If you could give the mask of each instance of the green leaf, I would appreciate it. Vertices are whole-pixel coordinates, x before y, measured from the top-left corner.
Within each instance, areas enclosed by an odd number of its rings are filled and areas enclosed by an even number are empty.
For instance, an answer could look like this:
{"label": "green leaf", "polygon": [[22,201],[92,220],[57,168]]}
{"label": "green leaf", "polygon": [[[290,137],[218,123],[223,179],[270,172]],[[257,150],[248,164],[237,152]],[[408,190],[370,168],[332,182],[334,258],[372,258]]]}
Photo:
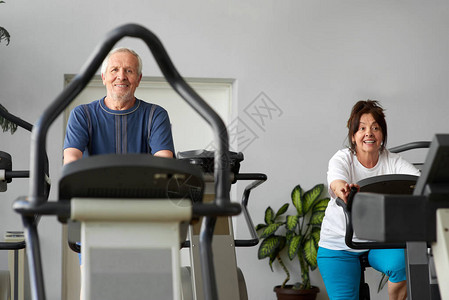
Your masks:
{"label": "green leaf", "polygon": [[325,212],[323,211],[318,211],[313,213],[310,219],[310,224],[315,225],[321,225],[322,222],[324,218],[325,214]]}
{"label": "green leaf", "polygon": [[0,43],[3,39],[4,40],[6,41],[6,45],[9,45],[10,40],[10,36],[9,32],[5,29],[6,28],[0,27]]}
{"label": "green leaf", "polygon": [[276,221],[277,217],[278,217],[286,212],[289,206],[289,204],[287,203],[285,204],[279,209],[274,218]]}
{"label": "green leaf", "polygon": [[317,265],[317,248],[313,239],[311,238],[304,242],[304,246],[303,248],[304,252],[304,257],[306,261],[309,265],[311,269],[312,270],[316,269]]}
{"label": "green leaf", "polygon": [[275,255],[278,251],[278,247],[280,243],[281,237],[279,236],[270,236],[261,242],[261,243],[258,250],[258,258],[261,259]]}
{"label": "green leaf", "polygon": [[328,203],[330,199],[328,198],[323,198],[325,199],[320,199],[313,208],[312,213],[311,219],[310,220],[310,224],[315,225],[320,225],[320,227],[323,220]]}
{"label": "green leaf", "polygon": [[277,250],[275,251],[274,251],[270,254],[269,259],[269,265],[272,272],[274,272],[273,267],[273,263],[276,259],[278,255],[279,251]]}
{"label": "green leaf", "polygon": [[324,188],[324,185],[322,184],[316,184],[311,190],[307,191],[304,195],[303,207],[305,215],[311,208],[312,208],[316,200],[318,199],[322,192]]}
{"label": "green leaf", "polygon": [[317,246],[318,248],[318,243],[320,239],[320,233],[321,229],[318,227],[313,227],[312,231],[311,232],[310,237],[314,240],[316,248]]}
{"label": "green leaf", "polygon": [[256,231],[258,231],[267,227],[267,225],[265,224],[258,224],[255,228]]}
{"label": "green leaf", "polygon": [[299,216],[303,216],[304,214],[302,195],[303,195],[303,191],[299,184],[293,188],[291,195],[292,202],[295,207],[297,210]]}
{"label": "green leaf", "polygon": [[283,250],[286,244],[286,238],[283,236],[279,236],[280,240],[278,248],[279,251]]}
{"label": "green leaf", "polygon": [[289,245],[291,241],[294,236],[296,236],[295,232],[291,231],[287,231],[285,234],[286,240]]}
{"label": "green leaf", "polygon": [[[286,243],[285,238],[282,236],[278,236],[279,240],[279,244],[276,250],[272,252],[271,256],[270,254],[269,265],[270,267],[273,272],[273,268],[272,265],[274,261],[278,258],[280,250],[281,252],[284,247],[285,247]],[[282,258],[279,257],[279,258],[282,262]]]}
{"label": "green leaf", "polygon": [[283,223],[274,223],[269,225],[264,229],[264,230],[260,236],[260,238],[264,239],[265,238],[269,237],[269,236],[274,234],[281,225],[283,225]]}
{"label": "green leaf", "polygon": [[265,223],[268,225],[274,223],[274,212],[271,207],[268,207],[265,212]]}
{"label": "green leaf", "polygon": [[294,236],[291,240],[288,249],[288,256],[291,261],[296,255],[300,247],[301,236]]}
{"label": "green leaf", "polygon": [[292,215],[294,216],[287,216],[286,222],[286,226],[287,230],[291,231],[295,231],[295,229],[298,223],[299,219],[300,218],[296,215]]}
{"label": "green leaf", "polygon": [[272,272],[274,272],[273,267],[272,265],[274,261],[276,258],[276,256],[271,257],[270,255],[269,265]]}
{"label": "green leaf", "polygon": [[331,200],[328,198],[322,198],[324,199],[320,199],[314,206],[312,211],[314,212],[319,211],[325,211],[328,205],[328,202]]}

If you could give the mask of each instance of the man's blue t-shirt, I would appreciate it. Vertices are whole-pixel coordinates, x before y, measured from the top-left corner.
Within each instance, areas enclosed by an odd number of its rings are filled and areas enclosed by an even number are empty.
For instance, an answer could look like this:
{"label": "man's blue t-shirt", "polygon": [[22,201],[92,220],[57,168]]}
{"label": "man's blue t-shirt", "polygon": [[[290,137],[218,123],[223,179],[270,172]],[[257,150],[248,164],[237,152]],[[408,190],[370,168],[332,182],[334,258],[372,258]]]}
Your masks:
{"label": "man's blue t-shirt", "polygon": [[85,153],[89,153],[89,155],[104,154],[147,153],[153,154],[161,150],[169,150],[175,154],[170,121],[167,111],[158,105],[148,103],[138,99],[137,98],[134,106],[127,110],[112,110],[107,108],[103,98],[87,104],[75,107],[70,114],[68,122],[64,144],[64,149],[69,148],[76,148]]}

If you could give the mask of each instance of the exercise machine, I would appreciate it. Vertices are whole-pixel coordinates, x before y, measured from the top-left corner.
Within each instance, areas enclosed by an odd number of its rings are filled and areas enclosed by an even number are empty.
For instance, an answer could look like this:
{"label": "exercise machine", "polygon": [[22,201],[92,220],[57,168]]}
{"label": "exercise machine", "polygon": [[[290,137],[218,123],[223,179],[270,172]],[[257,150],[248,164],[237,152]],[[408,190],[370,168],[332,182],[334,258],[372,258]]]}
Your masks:
{"label": "exercise machine", "polygon": [[[22,216],[25,232],[33,300],[45,300],[45,290],[36,217],[51,215],[56,216],[62,223],[72,219],[81,222],[81,230],[83,270],[83,295],[85,300],[105,298],[101,293],[105,291],[107,299],[123,299],[122,292],[126,292],[126,300],[134,294],[145,292],[146,298],[163,299],[181,299],[180,287],[179,248],[185,234],[186,225],[200,220],[201,224],[198,236],[198,243],[202,285],[202,294],[206,300],[218,298],[218,293],[213,251],[214,228],[218,217],[230,217],[242,213],[241,205],[230,201],[230,185],[228,133],[224,123],[216,113],[184,80],[176,70],[159,39],[144,27],[134,24],[128,24],[113,30],[99,46],[81,71],[44,112],[33,128],[31,143],[30,176],[30,187],[28,196],[17,199],[12,207]],[[211,202],[201,201],[205,185],[202,172],[198,167],[180,160],[169,160],[146,155],[96,156],[73,162],[64,167],[62,179],[59,183],[60,191],[59,199],[50,202],[45,196],[45,177],[44,166],[48,129],[63,110],[68,106],[90,81],[113,46],[124,37],[140,38],[147,44],[167,81],[182,98],[208,122],[214,133],[214,142],[217,147],[214,156],[214,196]],[[142,284],[141,277],[155,281],[150,290]],[[120,259],[125,251],[133,266],[123,264]],[[127,280],[127,286],[117,282],[125,277],[124,273],[135,280]],[[82,188],[85,184],[92,181],[91,189]],[[131,178],[144,178],[133,185]],[[150,253],[151,257],[142,261],[144,253]],[[117,178],[110,178],[109,173],[115,174]],[[125,236],[124,228],[131,236]],[[114,184],[107,185],[108,180]],[[134,289],[135,282],[139,287]]]}
{"label": "exercise machine", "polygon": [[[268,179],[265,174],[255,173],[240,173],[240,163],[244,159],[242,153],[230,152],[230,182],[235,183],[239,181],[248,180],[252,181],[244,190],[241,202],[242,210],[252,239],[234,239],[231,217],[221,217],[217,218],[212,244],[214,255],[214,267],[216,272],[217,292],[219,299],[235,299],[246,300],[248,297],[243,273],[237,268],[235,247],[249,247],[257,245],[259,240],[250,215],[247,209],[250,192]],[[135,177],[144,178],[133,171],[120,168],[110,169],[113,165],[117,164],[115,156],[111,155],[102,165],[94,166],[99,162],[87,160],[84,166],[76,166],[75,170],[72,165],[64,169],[63,177],[60,182],[60,199],[73,198],[74,195],[86,198],[90,194],[98,196],[98,190],[104,195],[110,196],[116,193],[117,185],[128,187],[144,185],[135,181]],[[167,195],[175,202],[179,201],[179,194],[195,201],[211,202],[214,198],[214,152],[205,150],[178,152],[177,158],[191,165],[197,166],[201,173],[204,184],[204,194],[199,189],[199,180],[191,175],[186,183],[172,177],[168,182],[158,183],[159,190],[154,187],[148,190],[149,196],[156,194],[160,197]],[[197,299],[204,299],[202,272],[200,266],[199,234],[201,222],[197,220],[188,226],[188,240],[185,240],[188,223],[183,224],[181,246],[189,249],[190,266],[181,267],[182,300]],[[69,247],[76,252],[81,252],[81,248],[78,243],[80,237],[77,233],[77,223],[71,222],[69,230]],[[98,236],[96,241],[100,249],[105,249],[107,244],[111,242],[111,236],[103,235],[101,241]],[[144,287],[140,289],[145,293],[150,288],[144,282]],[[124,177],[133,181],[126,185],[123,181]],[[117,270],[121,271],[126,268],[122,266]],[[101,284],[97,284],[102,289],[106,288]],[[120,170],[120,174],[115,174],[116,170]],[[102,260],[106,256],[101,253]],[[123,197],[123,191],[118,193]],[[139,197],[144,195],[139,191]],[[120,182],[115,181],[118,176]],[[153,165],[153,171],[157,169]],[[157,173],[163,173],[159,169]],[[126,260],[125,265],[130,263]],[[131,168],[128,163],[127,168]],[[166,290],[164,295],[168,295]],[[86,186],[85,181],[89,182]],[[123,226],[122,222],[119,226]]]}
{"label": "exercise machine", "polygon": [[[5,241],[0,243],[0,250],[5,250],[9,252],[8,256],[8,260],[12,262],[12,266],[5,270],[0,271],[0,299],[11,299],[15,300],[24,299],[24,293],[28,293],[27,276],[23,277],[24,265],[25,262],[23,252],[25,248],[25,244],[22,232],[6,232]],[[12,171],[12,157],[7,153],[0,150],[0,192],[7,192],[7,184],[11,183],[13,178],[24,178],[28,177],[28,171]]]}
{"label": "exercise machine", "polygon": [[[415,186],[418,176],[399,174],[392,174],[390,175],[383,175],[367,178],[358,182],[360,188],[359,192],[370,193],[381,193],[411,195]],[[340,199],[337,199],[337,204],[342,207],[345,215],[346,227],[345,238],[345,242],[348,247],[359,250],[374,249],[388,249],[405,248],[407,245],[400,243],[387,243],[389,244],[374,242],[362,242],[353,240],[354,234],[353,224],[352,222],[354,213],[352,208],[354,196],[356,195],[358,189],[354,188],[350,192],[347,203]],[[359,289],[359,300],[370,300],[370,295],[369,286],[365,281],[364,273],[366,268],[370,267],[367,254],[360,255],[361,277]]]}
{"label": "exercise machine", "polygon": [[[15,300],[24,299],[29,299],[30,295],[28,274],[26,271],[27,265],[24,253],[26,246],[24,239],[23,232],[19,231],[8,231],[5,235],[5,241],[0,243],[0,250],[8,250],[9,270],[0,272],[1,281],[0,288],[0,299],[11,299]],[[0,192],[7,192],[7,185],[11,183],[14,178],[29,178],[29,171],[11,169],[13,165],[11,155],[0,150]],[[0,105],[0,119],[2,119],[4,124],[9,121],[9,126],[15,128],[20,127],[28,131],[32,130],[33,125],[10,113]],[[48,174],[48,161],[46,161],[45,169],[46,179],[46,184],[45,195],[49,195],[50,185]]]}
{"label": "exercise machine", "polygon": [[[362,180],[357,183],[360,187],[360,192],[369,193],[385,194],[396,195],[400,194],[405,195],[412,195],[418,178],[417,176],[402,174],[390,174],[371,177]],[[359,242],[353,240],[354,233],[352,221],[352,207],[353,199],[358,190],[353,187],[346,203],[342,199],[337,199],[337,204],[342,208],[345,215],[346,225],[345,242],[347,246],[353,249],[363,250],[367,249],[406,248],[405,243],[389,243],[367,242]],[[370,300],[369,286],[365,281],[364,273],[366,268],[370,267],[367,255],[365,254],[360,256],[361,276],[359,291],[359,300]],[[415,149],[425,148],[429,148],[430,142],[425,141],[408,143],[388,150],[393,153],[398,153]],[[414,163],[418,168],[422,168],[423,163]],[[437,285],[434,285],[434,290],[437,289]]]}
{"label": "exercise machine", "polygon": [[[235,299],[246,300],[248,297],[243,272],[237,267],[235,247],[251,247],[258,244],[259,239],[250,215],[247,208],[250,192],[259,185],[266,181],[267,177],[265,174],[257,173],[240,173],[240,163],[244,159],[242,153],[230,152],[230,180],[232,184],[238,181],[248,180],[252,181],[244,190],[241,202],[242,212],[245,218],[251,238],[243,240],[234,238],[232,221],[231,217],[221,217],[217,218],[212,245],[214,254],[214,263],[216,275],[218,295],[219,299]],[[199,238],[200,228],[198,222],[197,224],[190,226],[189,235],[189,240],[182,246],[190,248],[190,267],[184,267],[182,271],[184,275],[183,280],[183,299],[188,300],[193,299],[197,300],[204,299],[202,284],[202,271],[198,266],[200,263]],[[211,202],[214,198],[214,181],[212,176],[214,167],[214,152],[205,150],[196,150],[177,153],[177,157],[194,165],[200,166],[205,176],[205,184],[204,201]]]}
{"label": "exercise machine", "polygon": [[[355,234],[360,238],[377,241],[379,245],[391,243],[401,243],[406,252],[408,299],[430,299],[438,297],[442,299],[449,299],[449,289],[446,283],[449,282],[448,228],[447,224],[449,211],[449,134],[437,134],[431,143],[422,171],[421,175],[417,181],[412,195],[395,195],[389,194],[359,193],[355,194],[352,205],[352,222]],[[428,246],[431,246],[439,285],[439,296],[433,292],[430,283]]]}

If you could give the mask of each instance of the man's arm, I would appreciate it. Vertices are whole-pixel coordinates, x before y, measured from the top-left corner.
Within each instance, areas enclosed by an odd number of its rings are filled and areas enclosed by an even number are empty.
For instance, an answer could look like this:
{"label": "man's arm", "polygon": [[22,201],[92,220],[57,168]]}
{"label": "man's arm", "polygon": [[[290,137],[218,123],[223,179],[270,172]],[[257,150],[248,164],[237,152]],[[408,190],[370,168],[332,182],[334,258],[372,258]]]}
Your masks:
{"label": "man's arm", "polygon": [[82,158],[83,154],[79,149],[73,148],[65,148],[63,154],[63,163],[64,165],[74,161]]}
{"label": "man's arm", "polygon": [[154,152],[154,156],[170,158],[173,158],[173,152],[169,150],[161,150],[159,151],[155,153]]}

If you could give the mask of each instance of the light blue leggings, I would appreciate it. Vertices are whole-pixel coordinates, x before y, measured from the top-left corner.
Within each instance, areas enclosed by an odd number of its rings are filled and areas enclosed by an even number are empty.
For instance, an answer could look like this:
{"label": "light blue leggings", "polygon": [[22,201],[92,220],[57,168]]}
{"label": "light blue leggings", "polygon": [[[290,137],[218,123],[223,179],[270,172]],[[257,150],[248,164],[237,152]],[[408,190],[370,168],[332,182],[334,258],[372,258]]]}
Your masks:
{"label": "light blue leggings", "polygon": [[[317,262],[322,277],[330,300],[359,300],[360,266],[359,257],[364,252],[353,252],[341,250],[331,250],[319,247],[318,251]],[[391,282],[398,282],[406,280],[405,257],[404,249],[374,249],[369,251],[368,258],[370,265],[375,269],[388,275]]]}

